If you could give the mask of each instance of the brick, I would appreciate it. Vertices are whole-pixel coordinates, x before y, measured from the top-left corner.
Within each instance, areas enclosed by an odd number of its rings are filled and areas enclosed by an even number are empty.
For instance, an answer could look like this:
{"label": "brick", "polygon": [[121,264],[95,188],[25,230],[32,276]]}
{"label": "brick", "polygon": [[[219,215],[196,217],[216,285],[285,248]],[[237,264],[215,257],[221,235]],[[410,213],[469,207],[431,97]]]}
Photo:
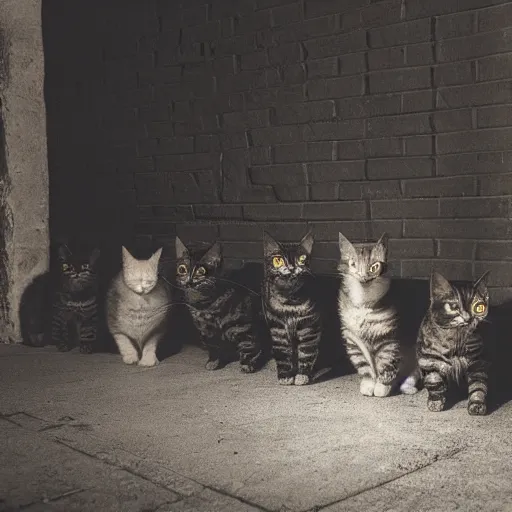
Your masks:
{"label": "brick", "polygon": [[406,15],[407,19],[413,19],[432,16],[439,16],[445,14],[460,12],[461,10],[468,11],[474,9],[480,9],[502,2],[502,0],[466,0],[462,3],[458,0],[430,0],[429,2],[425,2],[422,0],[410,0],[407,6]]}
{"label": "brick", "polygon": [[431,24],[430,19],[422,19],[369,30],[369,47],[376,48],[392,46],[398,46],[404,44],[408,44],[431,41]]}
{"label": "brick", "polygon": [[434,256],[434,244],[432,239],[416,239],[412,240],[402,239],[389,239],[389,257],[392,259],[425,258],[432,257]]}
{"label": "brick", "polygon": [[480,176],[479,181],[480,193],[485,196],[486,195],[490,196],[497,195],[512,195],[512,174],[499,174],[501,175],[487,176]]}
{"label": "brick", "polygon": [[409,197],[447,197],[472,196],[476,194],[476,184],[474,177],[451,177],[449,178],[434,178],[407,180],[404,183],[404,196]]}
{"label": "brick", "polygon": [[406,47],[406,62],[408,66],[421,66],[433,64],[435,63],[435,49],[434,44],[430,43],[421,43],[419,44],[410,45]]}
{"label": "brick", "polygon": [[507,219],[481,219],[477,222],[472,219],[440,219],[436,220],[424,219],[418,220],[406,219],[404,222],[404,237],[424,238],[434,236],[438,238],[480,239],[484,240],[489,239],[508,239],[512,233],[512,227],[510,223]]}
{"label": "brick", "polygon": [[439,175],[476,174],[482,174],[505,173],[509,172],[512,164],[512,153],[506,152],[491,153],[476,153],[460,155],[451,155],[438,158],[438,171]]}
{"label": "brick", "polygon": [[391,221],[337,221],[333,222],[313,221],[309,223],[315,236],[315,240],[322,241],[337,241],[339,236],[339,232],[343,233],[346,237],[354,243],[371,240],[376,240],[385,231],[390,237],[399,238],[401,237],[402,222],[393,220]]}
{"label": "brick", "polygon": [[512,5],[507,2],[502,5],[498,5],[488,9],[482,10],[478,12],[478,31],[484,31],[495,30],[498,28],[503,28],[512,26]]}
{"label": "brick", "polygon": [[204,223],[181,223],[176,225],[176,233],[183,242],[187,245],[192,243],[196,245],[198,241],[205,243],[217,241],[219,237],[219,229],[216,224]]}
{"label": "brick", "polygon": [[398,180],[388,180],[384,181],[364,182],[339,182],[339,197],[343,200],[368,199],[380,199],[397,198],[401,197],[400,184]]}
{"label": "brick", "polygon": [[281,165],[259,166],[250,168],[250,174],[251,180],[254,184],[263,185],[287,185],[292,187],[307,184],[307,176],[303,164],[285,164]]}
{"label": "brick", "polygon": [[472,127],[472,114],[471,109],[463,109],[459,110],[455,110],[435,112],[432,117],[435,131],[438,132],[444,132],[455,131],[470,130]]}
{"label": "brick", "polygon": [[335,115],[335,103],[331,100],[319,101],[288,105],[286,106],[277,106],[275,112],[275,116],[277,124],[301,124],[316,121],[324,121],[331,120]]}
{"label": "brick", "polygon": [[175,221],[186,221],[193,220],[193,215],[192,206],[171,206],[155,205],[150,208],[151,213],[149,214],[153,217],[156,217],[160,219],[167,219]]}
{"label": "brick", "polygon": [[361,53],[352,53],[339,56],[339,75],[347,75],[358,74],[363,73],[367,71],[367,67],[366,62],[365,55],[362,51]]}
{"label": "brick", "polygon": [[320,258],[324,259],[339,260],[340,255],[339,246],[338,242],[315,242],[313,250],[313,259]]}
{"label": "brick", "polygon": [[169,178],[171,184],[174,192],[175,202],[179,204],[203,203],[216,202],[218,198],[217,188],[211,171],[199,171],[197,172],[188,172],[172,173]]}
{"label": "brick", "polygon": [[405,65],[405,47],[393,47],[391,48],[375,49],[368,52],[368,66],[371,71],[384,69],[397,68]]}
{"label": "brick", "polygon": [[192,153],[194,149],[193,142],[193,137],[178,137],[170,139],[163,139],[159,140],[158,146],[154,154],[162,155],[169,154],[177,154]]}
{"label": "brick", "polygon": [[402,107],[404,113],[410,113],[417,112],[434,110],[434,92],[430,91],[424,91],[408,93],[402,93]]}
{"label": "brick", "polygon": [[335,14],[365,6],[368,3],[364,0],[346,0],[341,5],[339,1],[333,0],[307,0],[305,4],[305,18],[312,18],[328,14]]}
{"label": "brick", "polygon": [[291,126],[272,127],[250,130],[253,145],[257,146],[279,144],[284,144],[296,142],[301,140],[301,137],[299,127],[290,125]]}
{"label": "brick", "polygon": [[501,55],[497,55],[481,59],[478,62],[478,80],[481,81],[495,80],[512,77],[512,54],[503,54]]}
{"label": "brick", "polygon": [[365,155],[368,158],[382,157],[399,156],[403,156],[403,146],[402,139],[398,138],[381,138],[379,139],[369,139],[364,141]]}
{"label": "brick", "polygon": [[290,24],[280,30],[276,30],[274,33],[274,38],[276,42],[281,43],[296,41],[304,41],[313,38],[329,34],[334,31],[336,26],[334,17],[329,16],[306,20],[298,23]]}
{"label": "brick", "polygon": [[342,34],[306,41],[304,43],[308,58],[312,59],[333,56],[342,55],[346,53],[358,52],[366,49],[366,34],[364,30],[360,30],[346,34]]}
{"label": "brick", "polygon": [[132,158],[127,162],[120,162],[118,166],[118,172],[122,172],[133,173],[138,172],[142,173],[154,171],[154,163],[152,158],[147,157],[145,158]]}
{"label": "brick", "polygon": [[478,128],[483,128],[507,126],[512,125],[512,107],[508,106],[490,107],[479,108],[477,112],[477,124]]}
{"label": "brick", "polygon": [[249,32],[257,31],[267,29],[271,27],[270,10],[262,10],[248,14],[236,17],[235,22],[235,32],[238,34],[245,34]]}
{"label": "brick", "polygon": [[275,194],[278,201],[287,202],[300,202],[308,200],[308,187],[305,183],[297,186],[291,186],[287,184],[285,185],[276,185],[274,188]]}
{"label": "brick", "polygon": [[137,205],[164,204],[174,201],[174,196],[172,188],[169,182],[169,175],[165,173],[154,173],[148,174],[136,173],[134,176],[136,193],[137,195]]}
{"label": "brick", "polygon": [[269,65],[268,55],[266,51],[261,51],[247,54],[241,56],[241,70],[253,70],[268,67]]}
{"label": "brick", "polygon": [[464,260],[473,259],[475,252],[475,247],[476,243],[474,241],[466,240],[439,240],[437,243],[437,257],[444,259],[457,259]]}
{"label": "brick", "polygon": [[350,160],[361,159],[365,157],[364,147],[362,141],[335,141],[336,147],[337,160]]}
{"label": "brick", "polygon": [[281,78],[282,82],[286,84],[301,84],[304,82],[306,75],[306,68],[304,64],[291,64],[284,67],[282,71]]}
{"label": "brick", "polygon": [[401,20],[401,2],[398,0],[392,0],[390,1],[382,1],[363,8],[359,10],[345,13],[342,17],[342,28],[344,31],[353,30],[359,28],[367,28],[396,23]]}
{"label": "brick", "polygon": [[160,156],[156,157],[156,164],[159,171],[187,171],[205,169],[211,168],[212,164],[212,159],[210,155],[206,154],[185,154],[181,155],[174,155]]}
{"label": "brick", "polygon": [[405,91],[430,87],[431,78],[429,68],[417,68],[413,69],[392,70],[370,73],[370,90],[372,94],[399,91]]}
{"label": "brick", "polygon": [[477,243],[476,258],[480,260],[512,260],[512,242],[508,241],[483,241]]}
{"label": "brick", "polygon": [[512,51],[512,28],[499,30],[495,32],[482,33],[471,36],[449,40],[442,41],[436,46],[437,60],[440,62],[448,62],[466,59],[471,59],[508,51]]}
{"label": "brick", "polygon": [[259,88],[265,88],[267,84],[267,77],[266,70],[247,70],[245,71],[241,71],[239,74],[235,75],[220,77],[218,82],[219,92],[228,93],[246,91]]}
{"label": "brick", "polygon": [[442,217],[461,218],[475,218],[507,217],[509,212],[509,199],[499,198],[483,197],[481,198],[460,198],[452,199],[444,198],[440,199],[440,214]]}
{"label": "brick", "polygon": [[[441,16],[436,19],[435,30],[435,35],[438,40],[460,37],[471,35],[473,31],[475,12],[463,12],[457,14]],[[481,11],[478,16],[481,17]]]}
{"label": "brick", "polygon": [[245,220],[255,221],[270,220],[276,220],[280,221],[291,220],[297,220],[302,218],[302,210],[303,206],[299,204],[285,204],[265,205],[260,204],[256,205],[243,205],[243,216]]}
{"label": "brick", "polygon": [[288,44],[282,44],[276,47],[272,47],[268,49],[269,54],[269,58],[271,65],[285,65],[302,61],[302,54],[300,45],[297,43],[290,43]]}
{"label": "brick", "polygon": [[273,26],[277,27],[285,25],[289,25],[300,21],[300,11],[299,4],[287,4],[289,5],[278,6],[272,10],[272,14]]}
{"label": "brick", "polygon": [[512,262],[506,262],[486,261],[484,262],[476,262],[474,270],[475,276],[480,276],[487,271],[491,271],[486,281],[488,286],[512,286]]}
{"label": "brick", "polygon": [[283,145],[278,145],[274,147],[274,159],[275,163],[283,163],[302,162],[324,160],[331,160],[333,151],[333,143],[329,142],[314,142],[310,143],[298,143]]}
{"label": "brick", "polygon": [[173,137],[174,133],[174,128],[172,122],[165,122],[159,123],[155,122],[146,124],[146,129],[149,137],[154,138],[166,138]]}
{"label": "brick", "polygon": [[249,151],[250,160],[251,165],[261,165],[270,164],[272,160],[270,147],[256,147],[254,148],[250,148]]}
{"label": "brick", "polygon": [[263,244],[260,242],[224,242],[222,245],[222,250],[223,256],[227,258],[246,259],[261,259],[263,256]]}
{"label": "brick", "polygon": [[437,149],[439,154],[476,151],[497,151],[512,148],[512,128],[502,128],[500,129],[492,129],[476,131],[464,133],[451,133],[438,135],[437,140]]}
{"label": "brick", "polygon": [[223,126],[227,131],[234,129],[239,130],[255,128],[262,128],[270,125],[270,118],[268,110],[252,110],[247,112],[239,112],[227,113],[223,115]]}
{"label": "brick", "polygon": [[313,201],[335,201],[339,199],[339,185],[336,183],[320,183],[310,185],[310,199]]}
{"label": "brick", "polygon": [[431,158],[395,158],[393,159],[373,159],[368,161],[367,174],[368,178],[377,180],[384,179],[396,179],[415,178],[432,176],[433,163]]}
{"label": "brick", "polygon": [[344,181],[363,180],[365,176],[365,163],[362,161],[346,161],[336,162],[314,163],[307,164],[307,167],[310,183],[318,183]]}
{"label": "brick", "polygon": [[436,86],[440,86],[457,85],[467,83],[471,83],[473,80],[473,74],[471,62],[459,62],[457,63],[451,63],[447,65],[441,65],[436,67],[434,73],[434,82]]}
{"label": "brick", "polygon": [[361,118],[400,113],[401,103],[400,95],[396,94],[385,94],[383,95],[374,95],[341,99],[336,102],[338,116],[343,119],[352,118]]}
{"label": "brick", "polygon": [[408,115],[391,116],[369,119],[367,123],[367,137],[373,137],[396,136],[404,135],[423,134],[431,133],[430,118],[429,114],[410,114]]}
{"label": "brick", "polygon": [[242,219],[242,207],[237,205],[224,205],[194,205],[195,218],[199,220],[204,219]]}
{"label": "brick", "polygon": [[326,122],[312,123],[303,127],[303,137],[305,141],[320,140],[359,139],[363,137],[364,131],[364,121],[356,119],[356,120],[341,121],[335,122]]}
{"label": "brick", "polygon": [[434,136],[417,136],[415,137],[408,137],[404,139],[405,145],[405,156],[415,156],[434,155]]}
{"label": "brick", "polygon": [[438,91],[437,96],[437,104],[439,109],[448,108],[457,108],[469,106],[475,106],[508,103],[512,102],[512,82],[495,82],[491,83],[483,83],[465,86],[459,86],[446,88]]}
{"label": "brick", "polygon": [[299,241],[307,231],[307,226],[305,222],[260,223],[258,224],[244,222],[235,224],[220,224],[220,236],[222,240],[233,241],[251,241],[263,239],[263,231],[266,230],[277,239],[283,241]]}
{"label": "brick", "polygon": [[166,102],[160,105],[154,105],[141,107],[139,110],[139,116],[140,120],[144,122],[153,121],[168,121],[170,118],[170,106],[168,102]]}
{"label": "brick", "polygon": [[371,200],[371,217],[377,219],[395,219],[407,218],[411,219],[420,218],[434,218],[438,216],[438,199],[401,199],[399,200]]}
{"label": "brick", "polygon": [[283,86],[278,89],[269,89],[248,91],[245,93],[247,108],[252,109],[265,108],[278,105],[279,104],[290,104],[303,101],[304,99],[303,87],[295,85],[296,86]]}
{"label": "brick", "polygon": [[328,203],[306,203],[303,208],[303,218],[307,220],[325,220],[329,219],[338,220],[362,220],[366,218],[366,210],[365,203],[361,201],[356,202],[352,201],[342,201],[344,202]]}
{"label": "brick", "polygon": [[307,94],[309,99],[313,100],[344,97],[357,96],[361,95],[363,88],[363,77],[355,75],[346,77],[315,80],[309,81],[307,85]]}
{"label": "brick", "polygon": [[424,277],[428,278],[434,269],[450,280],[472,280],[472,263],[469,261],[447,260],[402,260],[402,277],[406,278],[411,277]]}
{"label": "brick", "polygon": [[306,62],[307,76],[308,79],[321,78],[336,76],[338,73],[338,58],[334,57],[330,57],[323,59],[311,60]]}

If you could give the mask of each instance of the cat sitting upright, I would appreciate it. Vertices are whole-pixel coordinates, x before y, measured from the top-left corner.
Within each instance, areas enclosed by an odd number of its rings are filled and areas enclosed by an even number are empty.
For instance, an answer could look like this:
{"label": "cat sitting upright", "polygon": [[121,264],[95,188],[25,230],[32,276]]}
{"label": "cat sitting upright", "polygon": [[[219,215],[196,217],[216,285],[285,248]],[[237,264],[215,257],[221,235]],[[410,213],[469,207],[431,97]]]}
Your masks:
{"label": "cat sitting upright", "polygon": [[403,335],[395,302],[396,298],[391,291],[391,279],[384,276],[387,260],[387,235],[383,234],[376,243],[353,245],[343,234],[339,233],[340,258],[339,269],[342,278],[338,303],[342,335],[350,361],[362,378],[360,385],[360,393],[367,396],[385,397],[389,395],[395,386],[400,383],[401,393],[412,394],[417,392],[420,376],[414,352],[415,339],[407,340]]}
{"label": "cat sitting upright", "polygon": [[171,299],[168,287],[159,276],[158,267],[162,249],[158,249],[148,260],[134,258],[126,248],[122,247],[123,269],[113,280],[107,293],[106,302],[106,311],[108,328],[116,343],[124,363],[150,367],[158,364],[156,349],[165,332],[167,316],[171,306]]}

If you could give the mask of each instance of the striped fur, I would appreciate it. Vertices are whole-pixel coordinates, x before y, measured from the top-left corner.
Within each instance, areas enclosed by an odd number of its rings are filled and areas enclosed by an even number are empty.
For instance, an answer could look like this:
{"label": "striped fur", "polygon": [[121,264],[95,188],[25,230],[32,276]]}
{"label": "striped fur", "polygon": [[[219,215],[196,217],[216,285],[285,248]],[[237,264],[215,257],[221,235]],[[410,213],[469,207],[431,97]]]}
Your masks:
{"label": "striped fur", "polygon": [[258,311],[259,296],[229,280],[222,270],[222,261],[221,248],[218,242],[214,244],[206,251],[189,251],[178,237],[176,237],[176,254],[177,264],[176,283],[182,289],[194,323],[200,334],[202,342],[208,352],[208,360],[205,367],[209,370],[216,370],[235,359],[239,359],[241,370],[245,373],[251,373],[259,369],[262,363],[263,352],[256,335],[256,326]]}
{"label": "striped fur", "polygon": [[[447,392],[452,384],[459,385],[464,384],[468,385],[468,414],[481,415],[486,414],[487,385],[488,379],[487,371],[488,364],[484,356],[484,343],[479,326],[488,314],[489,296],[487,288],[484,282],[485,275],[475,283],[451,283],[438,273],[433,273],[431,277],[431,292],[430,307],[421,324],[418,339],[418,359],[428,393],[428,409],[436,412],[445,409]],[[481,302],[486,310],[480,314],[474,312],[475,304]]]}
{"label": "striped fur", "polygon": [[342,336],[349,359],[362,378],[359,391],[366,396],[388,396],[396,384],[401,383],[401,392],[410,394],[417,392],[419,373],[416,367],[414,352],[411,347],[407,347],[401,335],[398,314],[390,290],[391,280],[384,276],[387,260],[387,234],[383,235],[377,243],[354,245],[340,233],[339,240],[341,254],[339,268],[342,278],[338,300]]}
{"label": "striped fur", "polygon": [[[301,385],[309,383],[312,379],[318,355],[321,332],[321,318],[311,294],[309,266],[314,237],[309,233],[297,244],[280,244],[265,232],[264,237],[265,278],[263,285],[263,299],[265,316],[270,329],[272,340],[272,353],[277,365],[277,375],[279,383],[286,385],[290,384]],[[282,265],[276,268],[275,261]]]}
{"label": "striped fur", "polygon": [[78,344],[82,353],[92,353],[95,347],[97,337],[98,317],[98,306],[97,302],[98,284],[96,269],[100,250],[95,250],[86,258],[80,258],[80,255],[72,254],[68,247],[63,245],[58,249],[58,257],[59,271],[52,307],[52,313],[51,334],[52,340],[60,351],[68,351]]}
{"label": "striped fur", "polygon": [[139,260],[135,258],[123,246],[122,250],[123,260],[123,269],[113,280],[107,293],[106,309],[107,323],[110,332],[115,340],[124,363],[129,364],[137,364],[141,366],[154,366],[159,363],[155,351],[165,332],[166,322],[171,303],[171,297],[167,286],[158,275],[158,266],[162,249],[157,250],[148,260]]}

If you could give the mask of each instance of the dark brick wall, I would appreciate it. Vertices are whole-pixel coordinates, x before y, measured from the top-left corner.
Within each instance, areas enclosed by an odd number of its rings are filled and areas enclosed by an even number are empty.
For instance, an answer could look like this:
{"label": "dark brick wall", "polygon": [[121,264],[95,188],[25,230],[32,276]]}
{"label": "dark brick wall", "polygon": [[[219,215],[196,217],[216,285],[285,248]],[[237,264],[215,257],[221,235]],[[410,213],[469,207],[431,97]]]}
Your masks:
{"label": "dark brick wall", "polygon": [[433,265],[451,278],[473,278],[489,268],[495,301],[512,296],[512,225],[510,221],[512,185],[512,3],[495,0],[332,0],[249,0],[179,1],[99,2],[84,4],[46,0],[43,10],[46,56],[49,148],[52,183],[52,225],[55,232],[75,228],[126,236],[133,234],[153,245],[168,244],[176,232],[187,241],[205,242],[221,238],[229,265],[260,258],[262,227],[284,240],[298,240],[310,226],[316,235],[316,271],[332,271],[338,255],[337,230],[354,240],[375,239],[385,230],[391,235],[391,270],[395,276],[426,277]]}

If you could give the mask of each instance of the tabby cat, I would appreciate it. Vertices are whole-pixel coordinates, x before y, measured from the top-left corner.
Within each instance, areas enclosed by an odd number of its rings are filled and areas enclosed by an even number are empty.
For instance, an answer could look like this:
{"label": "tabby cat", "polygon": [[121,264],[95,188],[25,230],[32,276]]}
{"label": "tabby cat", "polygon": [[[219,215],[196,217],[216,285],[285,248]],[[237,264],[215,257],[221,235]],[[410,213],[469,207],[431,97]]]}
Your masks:
{"label": "tabby cat", "polygon": [[124,363],[150,367],[158,364],[156,349],[165,332],[171,299],[168,287],[159,276],[158,267],[162,249],[160,248],[147,260],[134,258],[126,248],[122,247],[123,269],[113,280],[107,293],[106,307],[107,321],[108,328],[116,343]]}
{"label": "tabby cat", "polygon": [[222,256],[219,241],[205,251],[189,251],[177,236],[175,242],[177,264],[176,269],[176,281],[178,286],[184,293],[185,301],[190,311],[194,324],[201,335],[202,342],[208,352],[207,370],[216,370],[235,359],[239,359],[241,371],[245,373],[252,373],[262,365],[263,351],[257,337],[256,321],[257,323],[259,295],[238,285],[227,278],[222,268]]}
{"label": "tabby cat", "polygon": [[430,307],[421,324],[418,339],[418,360],[424,379],[424,384],[428,391],[428,409],[435,412],[442,411],[446,404],[446,395],[451,383],[460,384],[464,382],[468,385],[468,412],[472,415],[485,415],[487,410],[486,402],[487,396],[488,364],[484,356],[484,342],[479,326],[488,314],[489,295],[485,281],[487,273],[474,283],[451,283],[438,273],[434,272],[431,277]]}
{"label": "tabby cat", "polygon": [[72,253],[65,244],[58,247],[58,268],[53,293],[51,333],[52,341],[57,347],[59,351],[69,351],[78,344],[81,353],[92,353],[96,344],[98,324],[98,305],[97,301],[98,291],[97,266],[100,252],[97,248],[85,257],[78,251]]}
{"label": "tabby cat", "polygon": [[263,289],[264,312],[270,329],[272,340],[272,353],[276,362],[278,382],[283,385],[306,385],[314,378],[315,364],[318,356],[321,333],[321,318],[311,294],[311,275],[309,267],[314,240],[311,233],[306,234],[298,244],[282,244],[274,240],[268,233],[264,233],[264,261],[265,274]]}
{"label": "tabby cat", "polygon": [[402,334],[393,295],[390,291],[392,281],[385,275],[387,260],[387,235],[383,234],[376,243],[353,245],[343,234],[339,233],[339,244],[341,256],[338,268],[342,277],[338,301],[342,337],[346,345],[347,354],[351,362],[361,376],[360,393],[367,396],[385,397],[389,395],[397,384],[401,383],[400,389],[402,393],[411,394],[418,392],[417,386],[420,376],[414,353],[414,338],[407,340]]}

